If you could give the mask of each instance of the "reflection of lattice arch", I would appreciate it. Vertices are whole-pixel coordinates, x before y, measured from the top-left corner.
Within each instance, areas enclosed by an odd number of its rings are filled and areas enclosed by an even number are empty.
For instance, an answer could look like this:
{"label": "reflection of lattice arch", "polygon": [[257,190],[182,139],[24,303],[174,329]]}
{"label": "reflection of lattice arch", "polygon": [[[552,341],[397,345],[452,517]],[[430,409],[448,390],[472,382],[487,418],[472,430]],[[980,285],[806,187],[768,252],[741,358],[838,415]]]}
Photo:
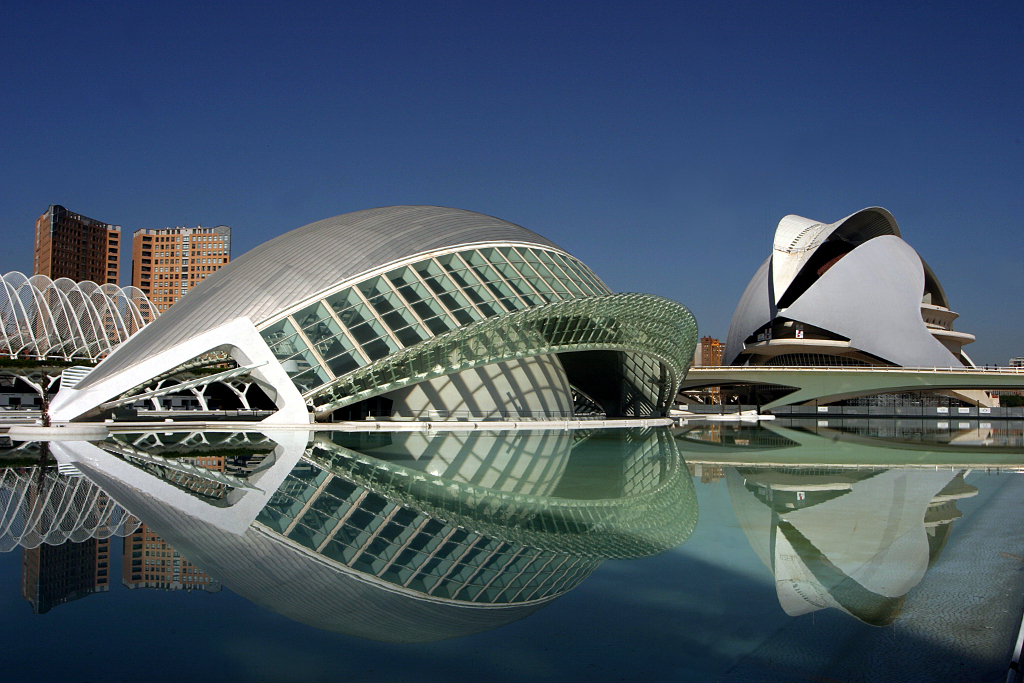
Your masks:
{"label": "reflection of lattice arch", "polygon": [[137,529],[140,521],[104,494],[99,488],[86,479],[61,475],[53,467],[40,472],[38,467],[0,470],[0,552],[9,552],[18,546],[34,548],[42,544],[59,545],[68,542],[79,542],[94,538],[107,538],[113,535],[125,535]]}
{"label": "reflection of lattice arch", "polygon": [[111,284],[98,285],[92,282],[76,283],[66,277],[53,281],[41,274],[27,278],[17,271],[2,275],[0,291],[0,355],[17,357],[56,358],[64,360],[99,360],[159,315],[139,289],[133,287],[121,288]]}
{"label": "reflection of lattice arch", "polygon": [[323,414],[344,406],[406,386],[498,362],[555,353],[591,350],[612,350],[639,353],[657,360],[663,375],[653,381],[659,386],[652,402],[661,411],[667,410],[690,365],[697,338],[696,322],[691,313],[681,304],[656,296],[643,294],[616,294],[559,301],[493,317],[432,338],[369,364],[307,394],[319,413]]}

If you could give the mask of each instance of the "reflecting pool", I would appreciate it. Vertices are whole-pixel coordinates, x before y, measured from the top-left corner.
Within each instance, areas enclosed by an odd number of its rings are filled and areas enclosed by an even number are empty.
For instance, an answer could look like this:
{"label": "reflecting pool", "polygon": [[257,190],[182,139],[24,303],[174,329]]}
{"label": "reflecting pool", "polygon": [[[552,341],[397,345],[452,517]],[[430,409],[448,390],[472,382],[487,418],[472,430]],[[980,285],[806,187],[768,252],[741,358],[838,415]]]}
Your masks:
{"label": "reflecting pool", "polygon": [[1006,681],[1024,608],[1024,424],[1005,420],[961,425],[924,420],[832,420],[751,423],[691,422],[676,428],[440,431],[116,432],[102,442],[0,443],[0,639],[26,665],[5,680],[133,680],[143,677],[180,677],[195,681],[474,681],[561,680],[802,681]]}

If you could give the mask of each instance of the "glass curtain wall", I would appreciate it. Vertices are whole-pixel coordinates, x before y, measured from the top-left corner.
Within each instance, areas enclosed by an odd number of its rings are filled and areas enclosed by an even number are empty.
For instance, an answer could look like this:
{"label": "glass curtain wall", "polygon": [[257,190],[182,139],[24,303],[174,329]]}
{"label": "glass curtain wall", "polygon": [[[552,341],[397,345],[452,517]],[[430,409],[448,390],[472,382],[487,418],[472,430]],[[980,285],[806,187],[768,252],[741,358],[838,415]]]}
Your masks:
{"label": "glass curtain wall", "polygon": [[575,298],[610,294],[609,290],[585,265],[568,255],[535,247],[502,246],[470,249],[434,256],[368,279],[328,295],[298,311],[262,326],[261,334],[299,390],[305,395],[359,368],[422,341],[477,321],[538,305]]}

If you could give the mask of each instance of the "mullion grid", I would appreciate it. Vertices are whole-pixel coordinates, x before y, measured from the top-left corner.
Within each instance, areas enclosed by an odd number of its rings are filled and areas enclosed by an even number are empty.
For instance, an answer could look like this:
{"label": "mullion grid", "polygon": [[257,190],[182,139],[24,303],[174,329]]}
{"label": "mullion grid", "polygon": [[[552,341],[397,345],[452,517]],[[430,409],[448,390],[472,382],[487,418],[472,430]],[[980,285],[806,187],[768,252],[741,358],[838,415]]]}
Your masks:
{"label": "mullion grid", "polygon": [[[446,268],[435,256],[420,263],[425,264],[429,263],[437,270],[437,274],[430,274],[431,279],[437,280],[439,286],[443,283],[450,284],[462,299],[469,304],[468,308],[472,309],[478,317],[473,322],[491,317],[481,309],[472,296],[451,275]],[[445,306],[456,320],[462,324],[470,324],[460,321],[458,313],[467,310],[465,306],[455,309],[444,303],[442,293],[435,290],[427,281],[420,271],[414,267],[414,271],[428,289],[433,293],[435,298]],[[442,287],[446,293],[451,291]],[[493,302],[481,302],[487,304]]]}
{"label": "mullion grid", "polygon": [[555,259],[552,252],[548,252],[537,248],[535,251],[543,264],[552,274],[566,289],[571,297],[579,297],[584,295],[582,290],[566,272]]}
{"label": "mullion grid", "polygon": [[[487,258],[482,250],[476,250],[493,268],[506,284],[527,307],[539,305],[547,302],[546,298],[537,291],[520,270],[499,248],[489,248],[485,250],[494,258]],[[511,276],[505,269],[510,269],[515,276]],[[517,283],[525,285],[526,292],[523,286]]]}
{"label": "mullion grid", "polygon": [[[533,255],[532,251],[525,247],[509,247],[508,249],[518,255],[522,261],[522,265],[521,269],[525,277],[536,291],[550,302],[562,300],[565,298],[551,286],[549,280],[552,279],[552,275],[545,276],[540,273],[537,266],[540,265],[539,258]],[[531,261],[523,254],[530,253],[534,260]],[[540,284],[548,291],[541,291]]]}
{"label": "mullion grid", "polygon": [[[381,276],[392,288],[395,293],[427,331],[434,336],[456,328],[459,324],[448,308],[431,290],[419,275],[413,264],[400,270],[392,271]],[[399,272],[406,274],[414,278],[416,282],[409,282],[399,285],[394,280]],[[402,289],[408,289],[419,297],[415,300],[403,293]],[[421,304],[431,316],[425,317],[418,309],[417,304]],[[430,323],[437,319],[444,329],[434,329],[435,326]],[[431,303],[441,308],[440,313],[431,307]],[[416,290],[417,286],[422,290],[422,294]]]}
{"label": "mullion grid", "polygon": [[[512,305],[512,310],[521,310],[536,305],[526,300],[521,291],[509,281],[506,276],[495,263],[485,256],[482,250],[475,249],[468,252],[460,252],[459,256],[469,264],[469,260],[465,258],[466,253],[483,262],[469,265],[488,289],[492,291],[507,309]],[[483,281],[484,274],[489,274],[490,280]],[[508,293],[499,295],[503,287]]]}
{"label": "mullion grid", "polygon": [[[342,322],[338,313],[326,298],[321,300],[321,304],[327,309],[328,313],[342,331],[342,333],[348,341],[352,348],[362,358],[363,362],[357,364],[360,366],[370,363],[371,360],[364,350],[361,345],[357,343],[347,326]],[[337,377],[338,375],[331,367],[327,368]],[[329,364],[339,356],[335,356],[327,361]],[[351,352],[346,351],[351,358],[352,356]]]}
{"label": "mullion grid", "polygon": [[[396,335],[384,321],[374,306],[372,306],[357,284],[351,289],[362,302],[366,309],[383,329],[386,336],[392,340],[398,348],[396,350],[405,348]],[[383,336],[376,338],[383,339]],[[394,353],[395,349],[390,352]]]}
{"label": "mullion grid", "polygon": [[[468,298],[479,306],[484,305],[493,310],[497,308],[492,315],[484,315],[485,318],[514,310],[502,302],[500,296],[481,279],[480,275],[470,266],[461,253],[457,252],[447,256],[449,257],[448,266],[442,264],[450,278],[463,292]],[[475,286],[470,280],[476,281]],[[454,260],[455,265],[451,265]]]}

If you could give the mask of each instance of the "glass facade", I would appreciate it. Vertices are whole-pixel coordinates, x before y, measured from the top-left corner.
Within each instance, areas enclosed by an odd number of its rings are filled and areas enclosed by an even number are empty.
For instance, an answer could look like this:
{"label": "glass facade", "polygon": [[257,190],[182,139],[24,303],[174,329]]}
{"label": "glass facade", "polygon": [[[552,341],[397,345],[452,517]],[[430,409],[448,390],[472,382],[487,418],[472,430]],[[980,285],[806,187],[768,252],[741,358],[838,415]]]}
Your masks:
{"label": "glass facade", "polygon": [[619,372],[627,382],[628,397],[624,395],[622,405],[633,407],[627,414],[643,416],[667,410],[690,364],[697,337],[696,321],[687,309],[680,304],[653,295],[637,294],[619,294],[576,298],[545,304],[479,322],[390,355],[361,367],[342,378],[309,393],[316,411],[321,413],[422,381],[506,360],[557,353],[593,350],[614,350],[624,352]]}
{"label": "glass facade", "polygon": [[610,294],[610,290],[582,263],[567,255],[534,246],[504,246],[468,249],[434,256],[379,274],[328,295],[287,316],[261,326],[261,334],[299,390],[308,397],[354,371],[429,339],[482,320],[564,300]]}

